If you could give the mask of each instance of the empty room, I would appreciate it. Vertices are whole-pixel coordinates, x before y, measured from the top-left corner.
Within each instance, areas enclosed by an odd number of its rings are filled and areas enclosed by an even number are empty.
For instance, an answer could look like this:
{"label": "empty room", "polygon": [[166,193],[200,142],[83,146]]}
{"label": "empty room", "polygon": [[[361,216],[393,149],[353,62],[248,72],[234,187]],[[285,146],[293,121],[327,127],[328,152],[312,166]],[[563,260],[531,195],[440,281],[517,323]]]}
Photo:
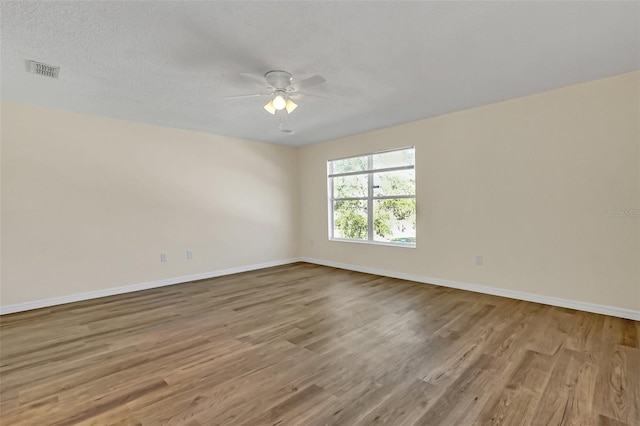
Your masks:
{"label": "empty room", "polygon": [[414,1],[0,1],[1,140],[0,425],[310,425],[545,425],[640,426],[640,1]]}

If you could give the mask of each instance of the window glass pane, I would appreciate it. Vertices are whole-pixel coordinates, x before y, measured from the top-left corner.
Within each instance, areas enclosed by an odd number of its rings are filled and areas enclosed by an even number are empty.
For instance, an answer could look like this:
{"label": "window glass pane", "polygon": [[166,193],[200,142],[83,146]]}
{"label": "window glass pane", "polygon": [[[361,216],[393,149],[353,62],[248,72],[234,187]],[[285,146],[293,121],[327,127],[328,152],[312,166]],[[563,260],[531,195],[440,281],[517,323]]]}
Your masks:
{"label": "window glass pane", "polygon": [[416,244],[416,208],[415,199],[408,199],[394,199],[374,200],[374,241],[387,242],[405,244]]}
{"label": "window glass pane", "polygon": [[338,160],[331,161],[333,168],[332,174],[347,173],[349,172],[364,171],[368,169],[368,156],[362,156],[360,157],[356,157]]}
{"label": "window glass pane", "polygon": [[373,155],[373,169],[379,169],[412,165],[415,165],[415,149],[413,148],[403,150],[381,153]]}
{"label": "window glass pane", "polygon": [[379,196],[406,195],[415,195],[415,172],[412,168],[411,170],[402,170],[390,172],[376,173],[373,174],[373,191],[374,197]]}
{"label": "window glass pane", "polygon": [[364,240],[368,239],[367,200],[334,201],[334,238],[342,238]]}
{"label": "window glass pane", "polygon": [[336,177],[333,178],[334,199],[343,198],[368,197],[368,175],[356,175]]}

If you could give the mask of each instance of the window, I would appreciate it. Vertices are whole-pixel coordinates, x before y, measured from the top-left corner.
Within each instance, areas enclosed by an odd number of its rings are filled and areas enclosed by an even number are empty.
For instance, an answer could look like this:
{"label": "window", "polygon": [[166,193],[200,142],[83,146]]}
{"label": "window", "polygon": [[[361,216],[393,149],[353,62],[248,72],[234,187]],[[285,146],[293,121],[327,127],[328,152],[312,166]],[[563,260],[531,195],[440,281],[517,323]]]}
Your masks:
{"label": "window", "polygon": [[328,181],[330,220],[329,238],[333,240],[342,240],[399,245],[415,247],[416,241],[415,163],[415,147],[383,152],[342,159],[328,161]]}

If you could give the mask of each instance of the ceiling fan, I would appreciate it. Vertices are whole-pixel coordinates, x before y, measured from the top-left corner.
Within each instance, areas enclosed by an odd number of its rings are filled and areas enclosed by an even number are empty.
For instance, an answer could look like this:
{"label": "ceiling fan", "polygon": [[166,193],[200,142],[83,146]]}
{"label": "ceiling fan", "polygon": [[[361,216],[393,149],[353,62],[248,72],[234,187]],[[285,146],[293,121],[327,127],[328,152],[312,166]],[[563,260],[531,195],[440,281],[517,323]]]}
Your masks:
{"label": "ceiling fan", "polygon": [[265,73],[263,78],[250,74],[241,74],[244,76],[264,85],[266,82],[268,92],[252,94],[232,96],[225,97],[224,99],[237,99],[259,97],[269,97],[271,98],[264,108],[269,113],[275,115],[277,111],[285,110],[289,114],[293,112],[298,106],[292,99],[299,99],[303,96],[317,96],[300,92],[300,90],[326,82],[325,78],[319,75],[313,76],[295,83],[294,84],[292,74],[286,71],[278,70],[273,70]]}

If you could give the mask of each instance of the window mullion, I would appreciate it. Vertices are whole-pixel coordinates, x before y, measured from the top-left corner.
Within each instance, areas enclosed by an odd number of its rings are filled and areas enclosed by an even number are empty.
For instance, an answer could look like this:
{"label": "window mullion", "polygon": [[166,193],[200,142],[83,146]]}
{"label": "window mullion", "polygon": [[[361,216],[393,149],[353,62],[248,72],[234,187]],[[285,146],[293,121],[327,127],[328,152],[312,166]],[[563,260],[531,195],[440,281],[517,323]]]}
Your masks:
{"label": "window mullion", "polygon": [[363,175],[372,172],[380,173],[397,171],[408,170],[414,170],[416,166],[412,165],[408,165],[406,166],[402,166],[385,168],[377,169],[373,170],[372,167],[368,167],[368,170],[357,171],[340,173],[330,173],[328,177],[343,177],[348,176]]}
{"label": "window mullion", "polygon": [[[334,218],[335,214],[334,210],[335,206],[334,193],[334,179],[333,176],[330,180],[330,204],[329,208],[330,216],[330,234],[332,239],[335,238],[334,231],[335,233],[335,227]],[[330,173],[333,174],[333,163],[330,163]]]}
{"label": "window mullion", "polygon": [[389,196],[377,196],[373,197],[375,201],[376,200],[395,199],[414,199],[416,198],[415,195],[391,195]]}
{"label": "window mullion", "polygon": [[[368,240],[373,242],[373,232],[374,234],[373,225],[374,224],[373,215],[373,172],[368,172],[368,197],[367,201],[368,231]],[[369,170],[373,170],[373,155],[368,155],[368,166]]]}

